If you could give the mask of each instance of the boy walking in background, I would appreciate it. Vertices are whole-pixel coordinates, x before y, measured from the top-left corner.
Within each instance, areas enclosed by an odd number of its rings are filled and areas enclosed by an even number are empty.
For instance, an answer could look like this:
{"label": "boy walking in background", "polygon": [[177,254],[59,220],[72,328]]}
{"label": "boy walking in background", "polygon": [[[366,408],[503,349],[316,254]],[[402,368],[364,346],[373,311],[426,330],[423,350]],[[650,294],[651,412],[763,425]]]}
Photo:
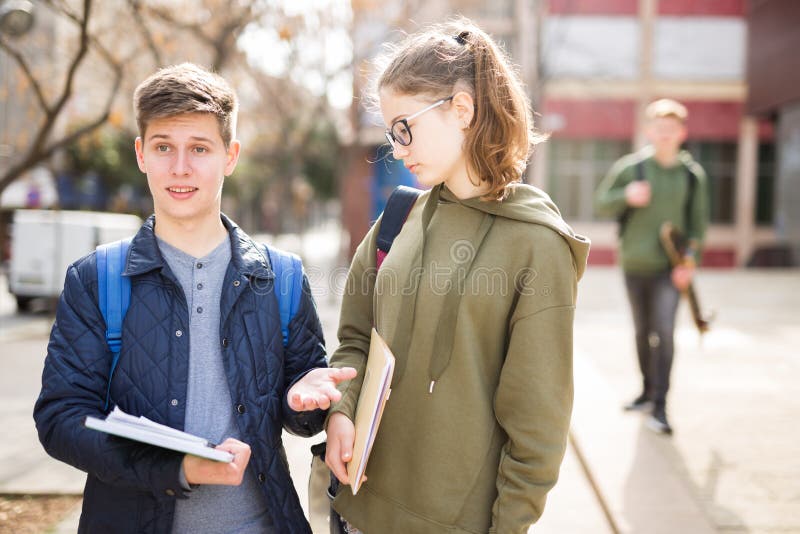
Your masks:
{"label": "boy walking in background", "polygon": [[[677,307],[681,291],[688,287],[694,274],[709,218],[707,180],[703,170],[681,146],[687,136],[687,110],[682,104],[670,99],[661,99],[650,104],[646,110],[648,146],[638,152],[625,156],[615,163],[598,188],[595,201],[597,210],[602,215],[616,216],[620,222],[620,259],[634,322],[636,346],[642,381],[642,392],[623,408],[633,411],[651,411],[647,426],[658,433],[671,434],[672,430],[667,418],[666,403],[674,352],[674,330]],[[659,239],[660,228],[664,222],[671,222],[687,240],[687,248],[682,263],[673,269]]]}

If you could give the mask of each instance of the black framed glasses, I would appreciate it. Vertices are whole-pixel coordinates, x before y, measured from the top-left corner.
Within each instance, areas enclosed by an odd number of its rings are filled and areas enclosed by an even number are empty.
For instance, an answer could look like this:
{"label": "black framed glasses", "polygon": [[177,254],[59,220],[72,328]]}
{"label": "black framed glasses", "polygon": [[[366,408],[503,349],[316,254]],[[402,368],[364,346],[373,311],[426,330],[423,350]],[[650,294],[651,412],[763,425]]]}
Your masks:
{"label": "black framed glasses", "polygon": [[408,121],[412,120],[427,112],[453,99],[454,95],[441,99],[421,110],[403,119],[399,119],[392,123],[391,127],[385,130],[385,136],[390,145],[394,148],[396,143],[402,146],[409,146],[412,141],[412,136],[410,126]]}

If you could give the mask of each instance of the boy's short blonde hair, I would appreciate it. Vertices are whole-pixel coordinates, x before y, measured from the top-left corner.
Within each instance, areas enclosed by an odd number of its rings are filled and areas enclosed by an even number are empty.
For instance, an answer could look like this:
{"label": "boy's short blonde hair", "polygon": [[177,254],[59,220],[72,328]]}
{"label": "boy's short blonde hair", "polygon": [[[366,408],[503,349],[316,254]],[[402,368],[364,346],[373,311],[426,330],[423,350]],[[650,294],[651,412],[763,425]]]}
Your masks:
{"label": "boy's short blonde hair", "polygon": [[649,104],[645,110],[645,115],[648,120],[650,120],[669,117],[677,119],[683,123],[685,123],[688,118],[688,112],[685,106],[674,100],[665,98],[657,100]]}

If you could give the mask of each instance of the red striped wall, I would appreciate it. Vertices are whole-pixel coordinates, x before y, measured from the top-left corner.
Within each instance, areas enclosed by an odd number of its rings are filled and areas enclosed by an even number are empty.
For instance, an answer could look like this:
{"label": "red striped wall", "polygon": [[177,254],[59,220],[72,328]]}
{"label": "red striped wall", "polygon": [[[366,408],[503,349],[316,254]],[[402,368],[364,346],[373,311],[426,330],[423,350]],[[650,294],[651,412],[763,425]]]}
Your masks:
{"label": "red striped wall", "polygon": [[672,16],[735,16],[742,17],[746,15],[746,0],[660,0],[658,3],[658,14]]}
{"label": "red striped wall", "polygon": [[[702,140],[738,140],[740,122],[745,112],[745,107],[743,102],[698,101],[694,102],[684,102],[689,113],[688,125],[689,139]],[[762,120],[759,124],[759,139],[764,140],[770,140],[774,138],[772,123]]]}
{"label": "red striped wall", "polygon": [[638,13],[638,0],[549,0],[548,5],[548,13],[555,15],[634,15]]}
{"label": "red striped wall", "polygon": [[553,132],[554,137],[574,139],[632,139],[635,121],[635,105],[633,101],[613,100],[567,100],[546,98],[541,112],[545,123],[549,123],[554,115],[559,115],[559,123],[563,124],[563,128]]}
{"label": "red striped wall", "polygon": [[[706,268],[731,268],[736,266],[735,250],[729,248],[713,247],[703,249],[701,267]],[[598,266],[609,266],[617,264],[618,258],[618,253],[617,246],[597,246],[593,245],[590,250],[589,256],[587,260],[587,265]]]}
{"label": "red striped wall", "polygon": [[[635,102],[631,100],[574,100],[551,98],[545,98],[542,110],[542,123],[552,124],[554,114],[558,116],[558,123],[563,127],[552,132],[553,138],[578,139],[632,139],[634,135],[635,119]],[[744,111],[744,105],[740,102],[710,101],[683,101],[689,112],[688,128],[690,140],[738,140],[740,124]],[[770,140],[774,137],[772,124],[765,121],[759,124],[759,137],[763,140]]]}
{"label": "red striped wall", "polygon": [[[659,0],[657,10],[658,15],[677,16],[746,16],[746,0]],[[549,14],[556,15],[637,15],[639,10],[639,0],[549,0],[547,5]]]}

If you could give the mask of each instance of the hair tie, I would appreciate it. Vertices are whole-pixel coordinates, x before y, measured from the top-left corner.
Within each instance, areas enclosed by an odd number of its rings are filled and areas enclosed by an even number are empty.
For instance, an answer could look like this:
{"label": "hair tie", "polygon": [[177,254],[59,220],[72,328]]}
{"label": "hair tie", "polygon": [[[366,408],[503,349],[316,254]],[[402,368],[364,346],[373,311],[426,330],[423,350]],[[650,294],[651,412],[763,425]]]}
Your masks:
{"label": "hair tie", "polygon": [[465,30],[454,36],[453,37],[455,41],[461,45],[466,45],[467,43],[467,39],[466,39],[469,35],[469,31]]}

